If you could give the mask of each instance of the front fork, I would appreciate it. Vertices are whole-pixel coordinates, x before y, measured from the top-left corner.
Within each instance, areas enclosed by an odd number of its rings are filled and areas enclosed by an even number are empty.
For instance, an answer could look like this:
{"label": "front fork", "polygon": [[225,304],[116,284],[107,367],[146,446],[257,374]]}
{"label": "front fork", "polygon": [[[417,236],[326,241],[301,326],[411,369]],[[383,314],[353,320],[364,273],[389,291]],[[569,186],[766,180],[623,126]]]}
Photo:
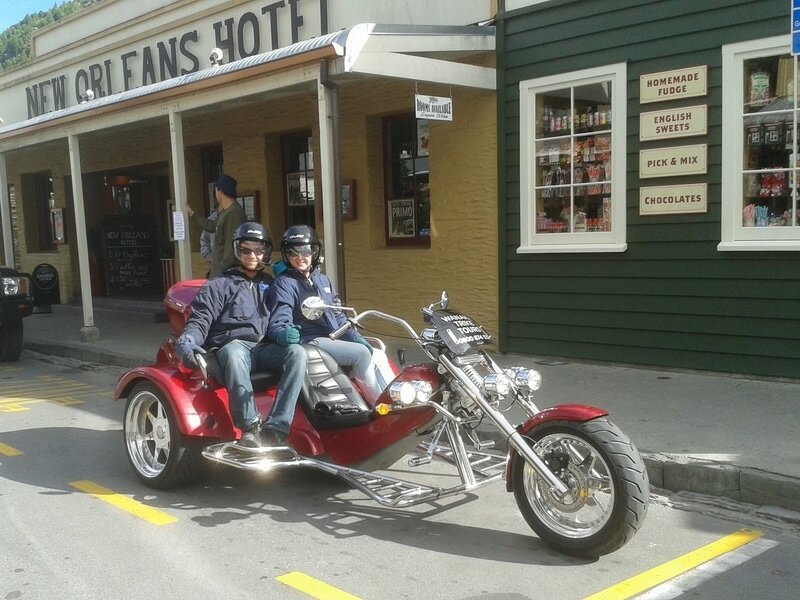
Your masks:
{"label": "front fork", "polygon": [[491,405],[484,397],[480,389],[446,356],[440,355],[439,360],[464,388],[471,398],[503,433],[510,444],[543,479],[547,481],[551,488],[561,494],[567,493],[568,489],[564,484],[545,464],[531,448],[524,439],[502,414]]}

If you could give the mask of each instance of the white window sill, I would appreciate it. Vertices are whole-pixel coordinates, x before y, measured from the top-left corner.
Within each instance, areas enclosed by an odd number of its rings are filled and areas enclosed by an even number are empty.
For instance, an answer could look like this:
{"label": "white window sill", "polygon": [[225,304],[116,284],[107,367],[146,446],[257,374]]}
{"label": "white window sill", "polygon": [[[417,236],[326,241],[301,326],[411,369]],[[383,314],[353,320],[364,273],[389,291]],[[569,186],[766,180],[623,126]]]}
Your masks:
{"label": "white window sill", "polygon": [[717,251],[800,251],[800,240],[777,240],[775,241],[740,241],[720,242],[717,247]]}
{"label": "white window sill", "polygon": [[584,244],[542,245],[522,246],[516,249],[518,254],[531,253],[541,254],[550,253],[554,254],[559,253],[617,253],[626,251],[627,244],[624,243],[620,244]]}

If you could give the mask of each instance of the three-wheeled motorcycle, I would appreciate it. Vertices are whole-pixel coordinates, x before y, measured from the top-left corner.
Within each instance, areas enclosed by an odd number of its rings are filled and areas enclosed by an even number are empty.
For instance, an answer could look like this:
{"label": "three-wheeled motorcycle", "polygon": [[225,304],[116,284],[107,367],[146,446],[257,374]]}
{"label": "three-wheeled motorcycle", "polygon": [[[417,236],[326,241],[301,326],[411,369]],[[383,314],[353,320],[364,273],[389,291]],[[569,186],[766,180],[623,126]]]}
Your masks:
{"label": "three-wheeled motorcycle", "polygon": [[[468,492],[503,479],[527,522],[541,539],[564,553],[586,557],[606,554],[623,546],[641,526],[648,507],[649,487],[646,468],[634,444],[608,419],[604,410],[581,404],[565,404],[539,410],[532,397],[541,384],[540,373],[523,367],[501,368],[484,348],[492,340],[481,326],[462,313],[449,309],[447,295],[420,310],[426,327],[418,333],[406,320],[378,311],[326,305],[318,298],[307,298],[302,307],[306,318],[319,318],[325,310],[342,310],[348,317],[345,325],[331,334],[332,339],[372,318],[392,323],[421,348],[428,360],[420,363],[391,365],[394,378],[376,401],[367,401],[349,375],[319,346],[306,345],[310,363],[286,446],[249,448],[236,444],[242,433],[232,424],[226,390],[215,370],[213,352],[201,369],[189,370],[180,365],[174,345],[189,315],[191,300],[205,280],[191,280],[173,285],[165,299],[172,334],[160,346],[155,364],[131,369],[118,382],[115,398],[125,399],[124,438],[128,459],[138,478],[150,487],[165,488],[194,480],[203,472],[203,460],[257,472],[293,467],[315,468],[336,475],[382,505],[400,508]],[[407,455],[409,467],[416,468],[436,460],[454,466],[462,483],[444,489],[395,477],[383,471]],[[274,402],[276,377],[268,372],[252,374],[258,411],[265,416]],[[506,420],[503,409],[514,403],[524,411],[526,420],[515,425]],[[507,440],[508,450],[501,453],[478,429],[494,428],[497,438]],[[387,349],[379,339],[369,339],[381,352]]]}

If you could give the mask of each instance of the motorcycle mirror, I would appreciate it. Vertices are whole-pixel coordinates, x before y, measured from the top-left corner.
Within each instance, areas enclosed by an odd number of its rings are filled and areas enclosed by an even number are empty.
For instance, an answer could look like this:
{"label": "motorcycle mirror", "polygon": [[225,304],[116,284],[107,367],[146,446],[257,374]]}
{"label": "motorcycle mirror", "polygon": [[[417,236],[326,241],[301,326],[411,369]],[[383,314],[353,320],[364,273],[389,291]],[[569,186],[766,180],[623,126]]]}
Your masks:
{"label": "motorcycle mirror", "polygon": [[449,301],[449,299],[448,295],[446,291],[442,291],[440,299],[440,304],[442,309],[446,309],[448,305]]}
{"label": "motorcycle mirror", "polygon": [[325,305],[321,298],[312,295],[304,300],[301,305],[301,311],[304,317],[310,320],[318,320],[323,314]]}

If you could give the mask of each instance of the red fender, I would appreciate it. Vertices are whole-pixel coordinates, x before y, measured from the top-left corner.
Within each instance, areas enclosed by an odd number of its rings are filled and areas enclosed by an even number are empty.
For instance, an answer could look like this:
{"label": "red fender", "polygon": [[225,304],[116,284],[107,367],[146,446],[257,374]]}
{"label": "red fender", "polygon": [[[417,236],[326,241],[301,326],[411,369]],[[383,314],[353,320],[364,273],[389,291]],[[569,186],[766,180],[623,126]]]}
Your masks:
{"label": "red fender", "polygon": [[127,397],[134,385],[142,381],[151,382],[161,393],[162,398],[170,404],[181,432],[188,436],[236,439],[238,437],[229,414],[227,392],[223,387],[206,388],[200,375],[186,375],[173,364],[161,364],[134,368],[123,375],[118,382],[115,391],[115,400]]}
{"label": "red fender", "polygon": [[[199,373],[186,373],[171,363],[134,368],[123,375],[117,383],[114,400],[127,398],[133,386],[142,381],[150,382],[160,391],[163,399],[170,404],[181,432],[187,436],[214,439],[238,439],[242,433],[233,425],[229,410],[227,390],[220,386],[206,388]],[[292,424],[289,438],[292,445],[299,453],[308,456],[316,456],[326,453],[318,432],[312,426],[298,404]],[[275,389],[271,388],[264,392],[258,392],[255,399],[260,414],[268,414],[274,400]]]}
{"label": "red fender", "polygon": [[[525,435],[535,428],[545,423],[553,421],[561,421],[584,422],[608,415],[607,411],[592,406],[577,404],[562,404],[541,411],[516,428],[519,433]],[[519,459],[519,454],[513,447],[509,446],[508,451],[508,459],[505,472],[506,488],[509,492],[513,492],[513,483],[511,475],[515,461]]]}

